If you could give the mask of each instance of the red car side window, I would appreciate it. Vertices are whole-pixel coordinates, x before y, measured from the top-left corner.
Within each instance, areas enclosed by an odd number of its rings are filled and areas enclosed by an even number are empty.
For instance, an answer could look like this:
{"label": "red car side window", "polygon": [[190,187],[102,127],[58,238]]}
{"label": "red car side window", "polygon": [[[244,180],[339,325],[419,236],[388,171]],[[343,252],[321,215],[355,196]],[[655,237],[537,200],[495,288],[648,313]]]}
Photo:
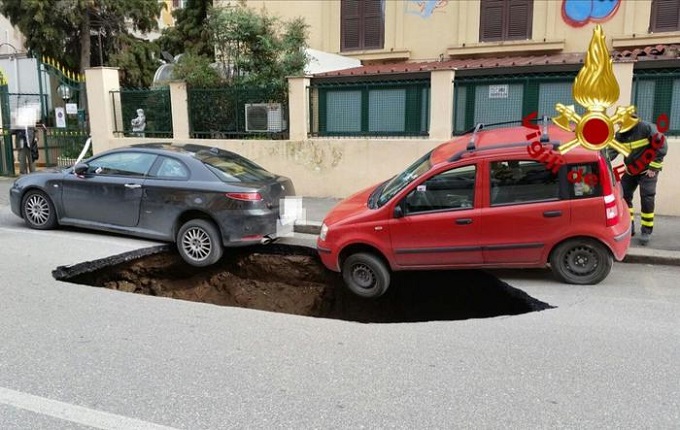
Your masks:
{"label": "red car side window", "polygon": [[474,205],[474,193],[476,174],[476,165],[468,165],[455,168],[436,175],[428,179],[419,185],[409,193],[405,199],[407,214],[430,211],[450,210],[472,208]]}

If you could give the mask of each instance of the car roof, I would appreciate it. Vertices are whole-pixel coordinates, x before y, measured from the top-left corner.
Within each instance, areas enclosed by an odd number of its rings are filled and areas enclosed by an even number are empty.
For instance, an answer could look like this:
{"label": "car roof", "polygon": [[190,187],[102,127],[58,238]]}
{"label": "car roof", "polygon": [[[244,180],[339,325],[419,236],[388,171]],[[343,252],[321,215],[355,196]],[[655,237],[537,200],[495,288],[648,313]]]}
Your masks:
{"label": "car roof", "polygon": [[[509,156],[522,156],[530,157],[527,148],[532,142],[539,139],[536,128],[520,126],[497,128],[468,133],[455,138],[438,146],[432,151],[431,161],[433,165],[448,161],[453,161],[458,158],[472,159],[484,156],[500,155]],[[556,148],[560,145],[576,138],[574,132],[566,131],[554,125],[549,125],[547,134],[549,139],[545,144],[551,144],[555,153],[558,153]],[[565,161],[571,163],[597,160],[599,152],[588,150],[577,144],[573,149],[562,155]],[[474,150],[468,147],[474,135]]]}
{"label": "car roof", "polygon": [[220,148],[196,144],[181,144],[173,143],[173,144],[161,142],[153,142],[149,143],[143,143],[130,145],[125,147],[118,148],[115,150],[143,149],[150,149],[158,151],[165,151],[180,154],[192,155],[199,151],[209,151],[217,155],[226,155],[237,156],[237,154]]}

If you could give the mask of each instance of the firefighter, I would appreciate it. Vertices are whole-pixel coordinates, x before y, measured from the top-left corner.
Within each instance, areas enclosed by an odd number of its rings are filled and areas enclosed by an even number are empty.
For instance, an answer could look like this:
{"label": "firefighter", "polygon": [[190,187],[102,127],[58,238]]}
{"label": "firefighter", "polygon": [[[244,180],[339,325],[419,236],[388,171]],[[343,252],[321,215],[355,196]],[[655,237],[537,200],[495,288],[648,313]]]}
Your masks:
{"label": "firefighter", "polygon": [[633,197],[638,185],[640,188],[641,211],[640,215],[641,233],[639,240],[642,245],[648,245],[654,224],[654,213],[656,189],[659,173],[662,169],[663,159],[667,151],[667,145],[665,136],[657,131],[656,125],[645,121],[639,120],[636,125],[625,131],[616,133],[616,140],[621,143],[630,150],[630,155],[624,158],[625,172],[621,179],[624,197],[630,211],[632,223],[632,235],[635,236],[635,228],[633,202]]}

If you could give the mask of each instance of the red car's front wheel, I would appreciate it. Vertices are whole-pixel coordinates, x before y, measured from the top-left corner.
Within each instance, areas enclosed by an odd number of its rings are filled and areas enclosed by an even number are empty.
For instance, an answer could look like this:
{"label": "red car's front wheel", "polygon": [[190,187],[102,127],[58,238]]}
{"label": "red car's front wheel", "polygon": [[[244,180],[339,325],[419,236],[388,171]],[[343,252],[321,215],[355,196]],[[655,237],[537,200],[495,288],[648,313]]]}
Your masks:
{"label": "red car's front wheel", "polygon": [[357,295],[366,298],[375,298],[384,294],[389,286],[390,280],[390,271],[382,260],[373,254],[367,253],[357,253],[349,256],[342,264],[342,272],[343,278],[348,289]]}

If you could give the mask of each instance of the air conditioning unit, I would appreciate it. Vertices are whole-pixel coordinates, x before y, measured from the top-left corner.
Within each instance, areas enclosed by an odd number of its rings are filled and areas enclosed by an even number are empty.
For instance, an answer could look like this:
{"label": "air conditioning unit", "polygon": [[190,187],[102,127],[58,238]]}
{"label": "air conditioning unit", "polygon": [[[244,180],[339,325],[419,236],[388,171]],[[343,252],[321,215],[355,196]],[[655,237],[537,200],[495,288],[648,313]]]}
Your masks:
{"label": "air conditioning unit", "polygon": [[286,129],[286,123],[284,117],[283,109],[281,103],[258,103],[254,104],[245,104],[246,132],[279,132]]}

